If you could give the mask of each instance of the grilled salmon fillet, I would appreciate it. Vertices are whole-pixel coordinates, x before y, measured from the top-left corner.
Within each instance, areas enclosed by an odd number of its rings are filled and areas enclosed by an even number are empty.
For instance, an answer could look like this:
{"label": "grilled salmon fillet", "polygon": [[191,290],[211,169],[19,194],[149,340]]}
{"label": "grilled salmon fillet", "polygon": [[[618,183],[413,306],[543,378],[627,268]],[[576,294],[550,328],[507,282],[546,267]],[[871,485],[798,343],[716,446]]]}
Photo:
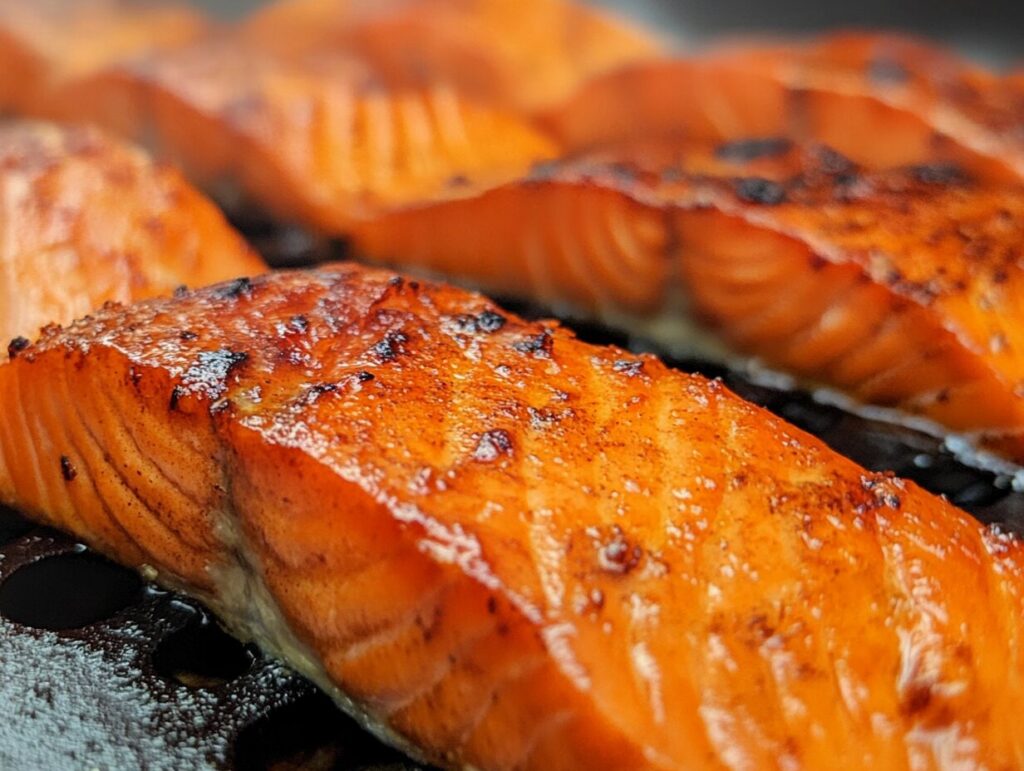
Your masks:
{"label": "grilled salmon fillet", "polygon": [[423,85],[423,81],[449,83],[470,96],[519,109],[535,109],[565,98],[590,76],[629,62],[649,58],[664,50],[663,45],[649,34],[586,5],[565,0],[299,0],[282,0],[256,13],[242,25],[241,35],[265,49],[290,56],[341,50],[353,52],[373,63],[390,82]]}
{"label": "grilled salmon fillet", "polygon": [[262,271],[264,265],[209,201],[192,189],[176,171],[153,164],[143,152],[113,140],[94,129],[25,122],[0,123],[0,341],[14,349],[27,344],[44,324],[69,322],[110,301],[126,302],[169,292],[183,284],[201,285]]}
{"label": "grilled salmon fillet", "polygon": [[628,159],[624,164],[597,158],[540,166],[530,177],[454,201],[409,209],[356,226],[355,252],[370,259],[449,276],[503,295],[531,299],[570,313],[596,317],[679,349],[734,362],[738,355],[753,358],[811,384],[828,385],[864,403],[893,407],[930,419],[1016,461],[1024,463],[1024,273],[1018,260],[1024,237],[1024,190],[974,184],[961,169],[943,164],[868,173],[827,147],[801,147],[781,138],[764,138],[719,144],[632,145],[607,156]]}
{"label": "grilled salmon fillet", "polygon": [[567,148],[577,151],[632,139],[675,136],[721,141],[756,136],[781,135],[828,144],[864,166],[881,168],[946,160],[964,166],[977,176],[1005,182],[1024,179],[1024,91],[1007,79],[922,41],[887,34],[844,33],[803,44],[728,45],[699,57],[639,62],[588,81],[574,95],[545,114],[543,122]]}
{"label": "grilled salmon fillet", "polygon": [[333,234],[346,229],[352,221],[414,202],[459,196],[465,176],[505,180],[521,175],[536,161],[555,156],[556,144],[514,111],[470,100],[449,85],[393,86],[365,61],[342,54],[321,54],[301,62],[272,55],[238,39],[218,38],[115,66],[76,83],[62,99],[76,115],[146,144],[157,154],[182,166],[191,178],[229,200],[240,195],[279,216]]}
{"label": "grilled salmon fillet", "polygon": [[183,5],[166,4],[154,5],[124,0],[0,0],[0,112],[7,111],[39,117],[62,117],[62,105],[56,95],[64,86],[112,63],[141,54],[177,46],[205,35],[210,25],[196,10]]}
{"label": "grilled salmon fillet", "polygon": [[153,567],[163,582],[205,598],[237,631],[289,660],[386,739],[440,765],[501,769],[868,768],[1019,767],[1024,755],[1017,717],[1024,708],[1024,559],[1019,542],[899,479],[868,472],[714,382],[668,369],[653,358],[581,343],[555,323],[525,323],[477,295],[349,264],[307,272],[280,273],[101,311],[62,330],[54,328],[0,369],[0,415],[0,499],[74,533],[128,565]]}

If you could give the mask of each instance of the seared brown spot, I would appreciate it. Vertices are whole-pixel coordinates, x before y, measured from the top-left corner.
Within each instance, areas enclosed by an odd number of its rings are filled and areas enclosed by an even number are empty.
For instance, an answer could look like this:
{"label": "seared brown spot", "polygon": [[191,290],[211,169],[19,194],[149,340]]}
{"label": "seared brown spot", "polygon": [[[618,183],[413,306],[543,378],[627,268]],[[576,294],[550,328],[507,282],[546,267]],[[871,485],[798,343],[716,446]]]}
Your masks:
{"label": "seared brown spot", "polygon": [[246,277],[241,277],[218,288],[215,293],[219,297],[226,299],[237,299],[241,297],[247,297],[251,295],[252,287],[252,283],[250,279]]}
{"label": "seared brown spot", "polygon": [[816,149],[815,154],[819,170],[828,174],[851,174],[856,168],[856,164],[844,155],[831,147],[825,146],[821,146]]}
{"label": "seared brown spot", "polygon": [[455,325],[459,332],[468,334],[491,333],[498,331],[506,325],[508,319],[493,310],[487,309],[476,315],[462,314],[454,317]]}
{"label": "seared brown spot", "polygon": [[629,377],[636,377],[643,373],[645,363],[641,360],[635,360],[623,359],[621,360],[616,360],[613,365],[613,369],[617,372],[623,373]]}
{"label": "seared brown spot", "polygon": [[63,479],[67,482],[73,481],[77,476],[77,472],[69,457],[62,455],[60,457],[60,468]]}
{"label": "seared brown spot", "polygon": [[182,387],[175,385],[172,389],[169,401],[169,409],[173,411],[177,410],[180,400],[186,393]]}
{"label": "seared brown spot", "polygon": [[910,174],[921,183],[947,186],[964,184],[968,179],[966,172],[957,165],[945,163],[918,165],[910,168]]}
{"label": "seared brown spot", "polygon": [[371,349],[372,353],[383,363],[387,363],[395,360],[403,351],[402,345],[408,341],[408,337],[403,333],[398,331],[391,331],[386,334],[384,338],[373,345]]}
{"label": "seared brown spot", "polygon": [[780,156],[788,152],[793,146],[791,140],[783,137],[758,137],[727,142],[720,145],[716,150],[716,156],[724,160],[742,162]]}
{"label": "seared brown spot", "polygon": [[503,455],[511,455],[513,446],[510,434],[502,429],[494,429],[483,434],[478,442],[473,454],[474,459],[484,462],[493,462]]}
{"label": "seared brown spot", "polygon": [[901,702],[900,708],[903,713],[908,716],[913,716],[918,714],[927,709],[931,702],[932,696],[930,687],[926,685],[915,684],[910,687]]}
{"label": "seared brown spot", "polygon": [[545,329],[540,333],[515,342],[513,345],[514,349],[522,353],[532,354],[542,358],[549,356],[553,345],[553,340],[549,331]]}
{"label": "seared brown spot", "polygon": [[638,545],[632,544],[616,525],[613,539],[599,548],[598,553],[598,561],[601,568],[608,572],[619,574],[626,574],[638,565],[642,558],[644,550]]}
{"label": "seared brown spot", "polygon": [[27,338],[19,336],[11,340],[7,349],[9,358],[13,360],[21,352],[30,346],[30,342]]}
{"label": "seared brown spot", "polygon": [[736,180],[735,185],[735,190],[738,197],[747,202],[762,205],[778,205],[786,200],[786,189],[778,182],[758,177],[749,177]]}

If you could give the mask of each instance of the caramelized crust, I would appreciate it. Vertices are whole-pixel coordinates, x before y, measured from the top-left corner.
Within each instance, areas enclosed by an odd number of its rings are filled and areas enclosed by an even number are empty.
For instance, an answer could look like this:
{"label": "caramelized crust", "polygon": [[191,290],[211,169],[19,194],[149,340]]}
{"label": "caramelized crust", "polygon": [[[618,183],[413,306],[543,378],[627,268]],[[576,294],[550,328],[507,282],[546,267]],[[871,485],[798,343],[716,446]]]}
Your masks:
{"label": "caramelized crust", "polygon": [[105,311],[47,336],[0,368],[0,403],[22,405],[0,414],[0,498],[79,535],[127,563],[155,565],[163,578],[205,596],[236,626],[281,652],[392,739],[411,742],[428,758],[451,767],[509,768],[940,767],[948,763],[1011,769],[1024,760],[1017,718],[1024,706],[1021,547],[909,483],[870,473],[714,383],[667,369],[656,360],[580,343],[555,324],[527,324],[478,296],[352,265],[302,273],[283,273]]}
{"label": "caramelized crust", "polygon": [[175,170],[153,164],[142,152],[119,143],[90,128],[58,128],[50,124],[16,122],[0,125],[0,340],[16,349],[38,334],[39,327],[52,322],[67,323],[110,301],[127,302],[170,292],[182,284],[201,285],[263,271],[263,264],[211,203],[190,187]]}

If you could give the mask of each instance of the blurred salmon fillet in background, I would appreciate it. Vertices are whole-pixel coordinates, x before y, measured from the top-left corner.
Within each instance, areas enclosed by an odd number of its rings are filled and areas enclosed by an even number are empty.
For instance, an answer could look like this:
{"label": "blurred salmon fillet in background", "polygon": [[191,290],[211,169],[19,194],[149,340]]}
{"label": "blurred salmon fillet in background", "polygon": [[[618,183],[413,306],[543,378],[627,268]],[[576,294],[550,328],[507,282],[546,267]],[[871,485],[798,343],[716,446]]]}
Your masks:
{"label": "blurred salmon fillet in background", "polygon": [[346,50],[372,63],[387,82],[420,85],[426,81],[450,84],[471,97],[525,110],[536,109],[566,97],[590,77],[632,61],[646,59],[666,50],[654,35],[584,3],[558,0],[283,0],[257,12],[242,25],[242,34],[264,49],[291,56]]}
{"label": "blurred salmon fillet in background", "polygon": [[0,122],[0,340],[15,350],[37,337],[40,327],[52,323],[69,323],[109,301],[128,302],[169,292],[184,284],[199,285],[264,271],[263,263],[227,223],[217,208],[193,189],[172,169],[154,165],[142,151],[126,146],[93,129],[24,122]]}
{"label": "blurred salmon fillet in background", "polygon": [[238,40],[219,39],[112,68],[76,86],[74,99],[85,117],[149,145],[161,156],[180,164],[192,178],[228,202],[239,200],[325,233],[343,234],[354,221],[415,202],[460,196],[466,178],[480,177],[499,182],[519,177],[537,162],[555,156],[557,146],[523,117],[503,108],[477,103],[444,83],[396,88],[381,80],[365,62],[343,55],[321,55],[303,64],[267,55]]}
{"label": "blurred salmon fillet in background", "polygon": [[570,152],[638,139],[684,138],[720,141],[771,135],[825,143],[858,163],[873,168],[945,161],[956,162],[978,177],[1003,182],[1024,180],[1024,91],[1007,79],[929,43],[889,34],[845,33],[806,43],[742,44],[713,48],[701,57],[657,60],[639,63],[590,80],[572,98],[548,111],[542,120]]}
{"label": "blurred salmon fillet in background", "polygon": [[166,4],[147,4],[117,0],[0,0],[0,113],[6,110],[35,117],[53,117],[53,92],[112,63],[180,45],[208,32],[209,24],[202,14],[186,5]]}

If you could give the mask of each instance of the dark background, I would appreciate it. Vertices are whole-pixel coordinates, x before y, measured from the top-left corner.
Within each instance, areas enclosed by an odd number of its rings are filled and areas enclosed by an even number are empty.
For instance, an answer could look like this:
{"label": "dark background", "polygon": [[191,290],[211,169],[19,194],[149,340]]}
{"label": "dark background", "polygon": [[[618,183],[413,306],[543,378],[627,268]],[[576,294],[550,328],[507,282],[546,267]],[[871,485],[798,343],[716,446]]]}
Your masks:
{"label": "dark background", "polygon": [[[617,9],[639,20],[646,21],[691,46],[721,37],[752,33],[769,34],[805,34],[842,27],[885,28],[923,34],[955,45],[973,57],[993,63],[1024,62],[1024,0],[857,0],[595,0],[598,4]],[[232,15],[264,4],[259,0],[193,0],[223,15]]]}

